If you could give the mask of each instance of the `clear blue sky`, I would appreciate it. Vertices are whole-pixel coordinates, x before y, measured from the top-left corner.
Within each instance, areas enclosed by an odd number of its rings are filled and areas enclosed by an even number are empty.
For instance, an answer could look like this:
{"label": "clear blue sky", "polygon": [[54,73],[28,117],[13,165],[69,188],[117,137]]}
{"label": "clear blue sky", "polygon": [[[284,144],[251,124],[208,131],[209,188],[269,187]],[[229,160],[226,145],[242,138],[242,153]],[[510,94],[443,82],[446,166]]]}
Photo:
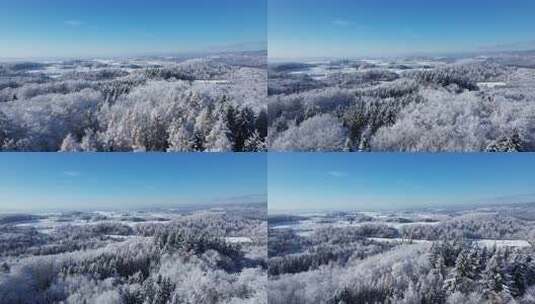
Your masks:
{"label": "clear blue sky", "polygon": [[261,153],[252,154],[232,153],[200,153],[158,154],[148,153],[138,154],[108,153],[86,154],[38,153],[1,153],[0,158],[0,211],[19,210],[64,209],[105,209],[179,206],[183,204],[210,203],[238,203],[261,202],[266,200],[266,156]]}
{"label": "clear blue sky", "polygon": [[237,49],[266,44],[266,0],[99,0],[0,0],[0,57],[31,57],[124,55],[152,53],[192,52],[223,49]]}
{"label": "clear blue sky", "polygon": [[268,176],[269,210],[311,209],[357,209],[361,210],[392,209],[422,207],[439,207],[460,206],[467,204],[535,202],[535,154],[455,154],[355,153],[271,153],[268,157]]}
{"label": "clear blue sky", "polygon": [[420,53],[434,53],[467,51],[508,47],[513,48],[535,48],[535,1],[516,0],[371,0],[268,0],[268,28],[270,58],[387,56]]}

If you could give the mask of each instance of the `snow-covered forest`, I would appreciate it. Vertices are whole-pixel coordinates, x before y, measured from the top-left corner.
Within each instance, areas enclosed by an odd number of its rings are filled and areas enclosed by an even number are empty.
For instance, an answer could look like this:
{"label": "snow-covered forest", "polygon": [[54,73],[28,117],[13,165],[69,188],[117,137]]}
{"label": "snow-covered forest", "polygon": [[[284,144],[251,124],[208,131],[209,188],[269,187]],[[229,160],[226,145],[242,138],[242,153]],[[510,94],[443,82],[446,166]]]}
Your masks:
{"label": "snow-covered forest", "polygon": [[0,150],[8,151],[266,151],[266,145],[273,151],[535,151],[535,52],[516,52],[479,56],[347,60],[298,63],[273,63],[267,69],[265,52],[227,53],[200,58],[178,57],[153,57],[122,59],[99,59],[0,63]]}
{"label": "snow-covered forest", "polygon": [[225,303],[267,303],[267,217],[265,203],[208,207],[129,211],[102,211],[66,212],[31,214],[0,214],[0,303],[5,304],[83,303],[90,304],[122,303],[126,304]]}
{"label": "snow-covered forest", "polygon": [[453,57],[411,57],[392,59],[376,59],[271,63],[268,70],[269,118],[269,148],[274,151],[486,151],[490,152],[535,151],[535,51],[519,51],[479,55],[468,55]]}
{"label": "snow-covered forest", "polygon": [[267,132],[266,98],[267,94],[266,52],[225,53],[198,58],[192,57],[151,57],[120,59],[55,60],[35,62],[12,62],[0,63],[0,150],[9,151],[208,151],[264,151]]}
{"label": "snow-covered forest", "polygon": [[425,303],[433,304],[498,303],[535,303],[535,212],[535,204],[519,204],[508,206],[491,206],[457,209],[429,209],[401,211],[356,212],[313,212],[288,215],[278,214],[269,216],[269,240],[268,245],[269,267],[268,301],[273,304],[312,303]]}

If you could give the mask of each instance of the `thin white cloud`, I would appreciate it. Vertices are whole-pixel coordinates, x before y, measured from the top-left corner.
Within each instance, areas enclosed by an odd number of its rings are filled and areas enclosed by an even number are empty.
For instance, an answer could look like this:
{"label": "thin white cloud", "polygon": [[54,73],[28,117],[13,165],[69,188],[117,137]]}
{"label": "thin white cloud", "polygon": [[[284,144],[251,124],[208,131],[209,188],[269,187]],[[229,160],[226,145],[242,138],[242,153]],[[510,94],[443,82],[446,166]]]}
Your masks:
{"label": "thin white cloud", "polygon": [[79,20],[67,20],[63,22],[65,23],[63,24],[65,24],[72,27],[78,27],[83,25],[85,23]]}
{"label": "thin white cloud", "polygon": [[81,175],[82,174],[78,171],[63,171],[63,174],[70,177],[77,177]]}
{"label": "thin white cloud", "polygon": [[354,22],[350,20],[344,19],[339,18],[332,21],[332,23],[334,26],[343,27],[348,27],[354,25]]}
{"label": "thin white cloud", "polygon": [[326,173],[329,175],[329,176],[339,178],[348,176],[348,173],[343,171],[339,171],[333,170],[335,171],[330,171]]}

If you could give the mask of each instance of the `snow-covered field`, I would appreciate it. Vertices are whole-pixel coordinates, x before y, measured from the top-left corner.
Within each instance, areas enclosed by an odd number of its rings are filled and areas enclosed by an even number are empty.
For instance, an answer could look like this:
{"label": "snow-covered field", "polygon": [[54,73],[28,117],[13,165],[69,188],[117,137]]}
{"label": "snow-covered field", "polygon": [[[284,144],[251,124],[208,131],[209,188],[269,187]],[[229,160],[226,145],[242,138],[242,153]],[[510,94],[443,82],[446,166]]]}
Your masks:
{"label": "snow-covered field", "polygon": [[[500,211],[492,208],[482,208],[457,215],[449,214],[443,211],[434,214],[428,211],[408,212],[343,212],[339,213],[319,212],[312,213],[306,212],[293,214],[301,218],[296,220],[280,221],[270,224],[270,230],[275,231],[292,230],[296,235],[307,238],[312,237],[316,231],[330,229],[344,229],[378,227],[388,227],[402,234],[406,233],[405,237],[376,237],[370,236],[366,239],[380,242],[401,243],[423,243],[428,244],[437,241],[413,234],[413,231],[419,231],[423,229],[429,231],[440,230],[449,225],[459,225],[459,221],[472,221],[479,218],[486,222],[496,218],[502,218]],[[532,246],[528,238],[528,234],[524,235],[518,233],[514,235],[517,239],[498,238],[492,239],[483,237],[479,238],[472,236],[463,236],[464,239],[480,246],[487,247],[511,247],[524,248]],[[532,231],[535,236],[535,225],[528,221],[530,226],[526,227],[527,231]],[[461,235],[464,233],[461,229],[456,235]]]}
{"label": "snow-covered field", "polygon": [[507,83],[505,82],[479,82],[476,84],[480,87],[490,88],[503,87],[507,85]]}
{"label": "snow-covered field", "polygon": [[318,217],[312,217],[306,220],[299,221],[294,223],[273,225],[270,229],[293,229],[298,235],[305,236],[309,236],[314,230],[329,227],[335,228],[356,227],[372,224],[380,224],[397,229],[401,229],[402,227],[414,225],[435,225],[440,223],[438,222],[421,221],[407,222],[401,222],[383,221],[384,220],[388,220],[388,215],[381,215],[377,214],[373,221],[364,221],[360,222],[344,219],[328,219],[324,216]]}
{"label": "snow-covered field", "polygon": [[77,226],[98,225],[102,223],[115,223],[132,227],[142,224],[155,224],[169,221],[172,219],[177,219],[181,217],[181,215],[164,215],[160,213],[155,213],[135,215],[136,214],[127,215],[123,212],[102,212],[94,212],[97,216],[89,219],[89,215],[82,217],[66,217],[62,215],[55,215],[43,214],[41,218],[27,222],[25,222],[14,224],[15,227],[28,227],[35,228],[37,232],[46,233],[51,233],[56,228],[64,226]]}
{"label": "snow-covered field", "polygon": [[251,243],[253,242],[251,238],[247,237],[226,237],[225,240],[230,243],[238,243],[236,244],[245,243]]}
{"label": "snow-covered field", "polygon": [[393,72],[400,74],[409,69],[414,70],[422,70],[431,69],[435,67],[444,65],[444,63],[435,61],[425,60],[413,60],[407,61],[405,60],[400,63],[394,61],[377,59],[375,60],[368,60],[365,59],[357,61],[343,61],[339,62],[325,61],[308,61],[303,63],[311,65],[310,67],[290,71],[289,75],[307,75],[317,80],[324,80],[333,75],[340,74],[357,74],[369,70],[378,69],[378,68]]}
{"label": "snow-covered field", "polygon": [[[488,248],[499,247],[524,248],[529,248],[533,246],[526,240],[498,240],[482,239],[474,240],[473,243],[479,246]],[[371,237],[370,240],[381,242],[386,242],[406,244],[430,244],[434,241],[426,240],[415,240],[399,238],[379,238]]]}

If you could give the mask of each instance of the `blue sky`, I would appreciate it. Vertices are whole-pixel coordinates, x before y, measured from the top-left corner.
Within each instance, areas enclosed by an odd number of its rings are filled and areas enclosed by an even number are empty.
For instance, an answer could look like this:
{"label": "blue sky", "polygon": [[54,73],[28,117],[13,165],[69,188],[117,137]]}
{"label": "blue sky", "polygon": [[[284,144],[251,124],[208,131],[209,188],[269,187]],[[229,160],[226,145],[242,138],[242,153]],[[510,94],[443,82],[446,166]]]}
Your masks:
{"label": "blue sky", "polygon": [[265,154],[219,153],[215,154],[203,153],[160,154],[146,153],[141,154],[105,153],[90,154],[34,153],[2,153],[0,160],[0,211],[59,209],[121,209],[152,207],[169,207],[202,203],[244,203],[266,201],[266,158]]}
{"label": "blue sky", "polygon": [[0,57],[66,57],[113,55],[131,55],[153,53],[193,52],[223,49],[236,50],[266,44],[266,0],[112,0],[47,0],[0,0]]}
{"label": "blue sky", "polygon": [[269,210],[351,209],[368,210],[461,206],[467,204],[535,202],[535,154],[480,154],[476,153],[460,154],[358,153],[271,153],[268,157],[268,176]]}
{"label": "blue sky", "polygon": [[535,1],[515,0],[432,0],[328,0],[268,0],[268,30],[270,58],[344,57],[405,55],[419,53],[444,53],[509,48],[535,48]]}

